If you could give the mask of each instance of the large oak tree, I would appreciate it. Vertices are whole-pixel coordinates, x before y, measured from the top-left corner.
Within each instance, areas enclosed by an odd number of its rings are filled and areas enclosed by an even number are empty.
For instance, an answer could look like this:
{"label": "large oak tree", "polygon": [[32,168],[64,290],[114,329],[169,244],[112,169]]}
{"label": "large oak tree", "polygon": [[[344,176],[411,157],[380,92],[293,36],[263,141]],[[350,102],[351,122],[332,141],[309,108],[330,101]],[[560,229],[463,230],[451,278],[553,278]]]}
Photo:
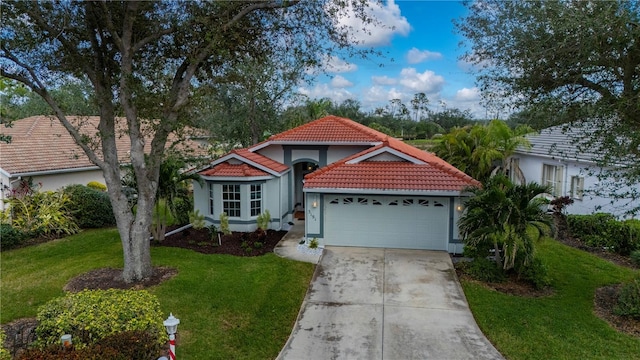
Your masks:
{"label": "large oak tree", "polygon": [[[113,206],[124,252],[124,278],[131,283],[151,276],[149,228],[157,191],[159,171],[169,134],[183,128],[187,122],[184,115],[195,88],[203,82],[223,78],[239,55],[258,57],[274,52],[282,53],[295,52],[299,60],[310,65],[317,64],[324,56],[341,51],[364,53],[352,44],[349,29],[339,26],[338,17],[347,13],[360,17],[365,25],[371,23],[364,0],[340,1],[322,1],[269,0],[265,1],[40,1],[3,1],[3,29],[1,33],[0,75],[24,84],[43,98],[93,163],[102,169]],[[67,110],[52,94],[50,90],[71,78],[89,81],[100,117],[97,137],[93,139],[80,131],[80,124],[71,122]],[[121,173],[115,139],[121,135],[130,139],[130,160],[137,182],[138,199],[137,210],[134,214],[120,185]],[[118,115],[126,119],[126,130],[120,133],[116,125]]]}
{"label": "large oak tree", "polygon": [[[481,0],[467,3],[469,14],[457,22],[457,28],[469,40],[470,48],[463,58],[479,67],[478,81],[486,101],[505,102],[526,110],[553,118],[549,123],[564,123],[568,127],[579,130],[580,136],[575,139],[577,152],[587,148],[601,155],[593,161],[606,170],[599,173],[604,183],[612,176],[618,180],[610,182],[602,191],[615,198],[640,198],[640,165],[640,2],[623,0],[597,1],[557,0],[535,1]],[[615,171],[608,171],[612,165],[618,166]],[[615,188],[626,183],[632,186]]]}

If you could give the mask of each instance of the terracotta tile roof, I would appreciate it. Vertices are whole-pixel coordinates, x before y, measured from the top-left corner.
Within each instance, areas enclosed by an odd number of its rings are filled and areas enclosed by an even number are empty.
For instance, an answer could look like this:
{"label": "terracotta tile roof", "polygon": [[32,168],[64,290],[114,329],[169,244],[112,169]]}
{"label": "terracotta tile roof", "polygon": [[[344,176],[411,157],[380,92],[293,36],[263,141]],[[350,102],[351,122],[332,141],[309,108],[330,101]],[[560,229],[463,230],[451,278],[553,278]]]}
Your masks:
{"label": "terracotta tile roof", "polygon": [[[236,149],[212,163],[212,166],[203,171],[199,172],[200,175],[214,177],[218,176],[227,177],[246,177],[265,176],[282,173],[288,170],[289,167],[272,159],[257,153],[253,153],[246,149]],[[262,167],[272,172],[270,173],[264,170],[258,167]]]}
{"label": "terracotta tile roof", "polygon": [[199,174],[204,176],[219,177],[247,177],[268,176],[268,173],[244,163],[242,164],[231,164],[227,162],[223,162],[214,167],[201,172]]}
{"label": "terracotta tile roof", "polygon": [[[88,167],[96,167],[89,160],[81,148],[76,144],[57,118],[49,116],[34,116],[13,122],[13,126],[8,128],[3,127],[0,131],[4,134],[12,136],[12,140],[9,144],[0,142],[0,168],[11,175],[38,172],[80,169]],[[77,124],[83,122],[82,132],[92,136],[96,134],[99,117],[95,116],[89,117],[80,117],[70,116],[70,122]],[[130,141],[128,136],[119,136],[116,140],[118,151],[118,157],[121,163],[129,163],[129,157]],[[199,148],[194,142],[188,145],[193,149]],[[150,141],[145,145],[150,146]]]}
{"label": "terracotta tile roof", "polygon": [[289,169],[289,167],[279,162],[267,157],[260,154],[251,152],[247,149],[236,149],[231,152],[234,153],[241,157],[245,158],[253,162],[270,169],[277,173],[281,173]]}
{"label": "terracotta tile roof", "polygon": [[290,143],[355,143],[374,144],[384,141],[387,137],[387,135],[351,120],[335,116],[327,116],[272,136],[265,141],[252,147],[250,150],[261,148],[271,143],[283,144]]}
{"label": "terracotta tile roof", "polygon": [[[366,189],[389,190],[422,191],[460,191],[469,186],[476,186],[480,183],[433,154],[421,150],[394,139],[388,139],[384,143],[322,168],[306,176],[304,188],[341,189]],[[368,155],[386,149],[392,149],[421,162],[417,164],[406,160],[398,159],[398,161],[374,161],[366,159]]]}

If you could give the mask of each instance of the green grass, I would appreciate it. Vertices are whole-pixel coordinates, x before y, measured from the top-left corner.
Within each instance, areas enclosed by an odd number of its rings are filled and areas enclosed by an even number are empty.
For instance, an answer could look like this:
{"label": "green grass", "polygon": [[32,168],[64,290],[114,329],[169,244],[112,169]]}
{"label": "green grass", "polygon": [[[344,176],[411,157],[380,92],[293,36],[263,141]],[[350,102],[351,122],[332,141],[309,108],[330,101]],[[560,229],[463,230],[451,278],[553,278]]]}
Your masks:
{"label": "green grass", "polygon": [[[180,321],[177,352],[181,359],[268,359],[276,356],[288,338],[313,272],[313,265],[282,259],[273,254],[244,258],[225,255],[206,255],[187,250],[161,247],[152,249],[153,264],[178,268],[178,276],[149,290],[159,297],[163,311],[168,315],[171,311]],[[0,291],[0,322],[5,323],[18,318],[35,316],[38,307],[54,297],[63,295],[62,287],[73,277],[92,269],[104,267],[122,267],[122,251],[117,231],[112,229],[86,231],[75,236],[32,247],[0,253],[1,278]]]}
{"label": "green grass", "polygon": [[547,238],[538,245],[538,254],[549,267],[555,294],[544,298],[526,298],[508,295],[489,290],[477,284],[464,281],[462,285],[475,318],[484,333],[504,356],[509,359],[631,359],[640,357],[640,339],[617,332],[593,313],[593,303],[595,290],[599,287],[629,280],[634,276],[634,271],[620,267],[582,251],[568,247]]}

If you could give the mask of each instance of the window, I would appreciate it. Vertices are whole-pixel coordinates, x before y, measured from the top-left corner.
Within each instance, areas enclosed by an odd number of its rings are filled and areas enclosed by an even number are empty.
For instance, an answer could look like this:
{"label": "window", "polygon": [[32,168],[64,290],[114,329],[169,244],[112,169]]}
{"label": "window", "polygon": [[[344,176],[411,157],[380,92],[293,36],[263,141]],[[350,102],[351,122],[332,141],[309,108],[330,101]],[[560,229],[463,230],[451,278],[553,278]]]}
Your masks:
{"label": "window", "polygon": [[413,205],[414,201],[413,199],[403,199],[403,206],[408,206]]}
{"label": "window", "polygon": [[550,193],[554,196],[562,196],[562,167],[558,166],[550,165],[543,165],[542,184],[551,188]]}
{"label": "window", "polygon": [[214,185],[211,183],[209,183],[209,214],[213,214],[214,212]]}
{"label": "window", "polygon": [[571,194],[570,194],[573,199],[582,200],[583,196],[584,188],[584,177],[576,176],[572,176],[571,179]]}
{"label": "window", "polygon": [[251,211],[251,216],[256,216],[260,215],[262,211],[261,204],[262,203],[261,198],[262,187],[260,183],[255,185],[251,185],[250,188],[250,197],[251,201],[250,205]]}
{"label": "window", "polygon": [[226,212],[229,217],[241,217],[241,202],[240,185],[236,185],[224,184],[222,187],[223,211]]}

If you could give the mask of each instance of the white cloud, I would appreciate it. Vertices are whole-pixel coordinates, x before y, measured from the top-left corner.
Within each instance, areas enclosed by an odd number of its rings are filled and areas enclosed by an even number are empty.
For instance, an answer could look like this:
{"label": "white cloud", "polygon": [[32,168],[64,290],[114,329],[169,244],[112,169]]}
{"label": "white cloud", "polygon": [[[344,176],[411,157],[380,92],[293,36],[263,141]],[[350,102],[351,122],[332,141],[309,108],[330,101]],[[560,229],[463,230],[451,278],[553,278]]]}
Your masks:
{"label": "white cloud", "polygon": [[396,88],[387,89],[381,86],[372,86],[364,91],[362,96],[363,100],[363,105],[366,106],[373,107],[373,108],[387,105],[390,100],[398,98],[404,101],[408,99],[409,95],[397,90]]}
{"label": "white cloud", "polygon": [[472,87],[474,88],[463,88],[457,91],[455,96],[455,100],[457,101],[468,102],[479,101],[480,99],[480,92],[478,88],[476,87]]}
{"label": "white cloud", "polygon": [[336,75],[331,81],[330,85],[334,88],[343,88],[352,87],[354,84],[350,81],[340,75]]}
{"label": "white cloud", "polygon": [[423,92],[429,94],[435,93],[441,90],[445,81],[443,77],[434,73],[433,71],[427,70],[422,73],[418,73],[415,68],[404,68],[400,74],[400,84],[407,88],[416,92]]}
{"label": "white cloud", "polygon": [[374,85],[393,85],[397,84],[397,79],[391,78],[387,77],[389,76],[383,75],[385,76],[372,76],[371,78]]}
{"label": "white cloud", "polygon": [[323,59],[322,64],[322,68],[326,70],[327,72],[332,73],[343,73],[356,71],[358,68],[356,64],[350,63],[345,61],[341,59],[336,56],[330,55],[326,55]]}
{"label": "white cloud", "polygon": [[407,60],[409,64],[415,64],[420,63],[427,60],[438,59],[442,58],[442,54],[438,52],[433,52],[426,50],[420,50],[414,47],[408,51],[407,56]]}
{"label": "white cloud", "polygon": [[350,99],[354,99],[356,98],[352,93],[345,89],[337,89],[330,86],[329,84],[324,83],[322,84],[316,84],[313,88],[301,87],[297,88],[299,93],[305,95],[311,99],[315,99],[328,98],[337,103],[341,103],[345,100]]}
{"label": "white cloud", "polygon": [[405,17],[401,15],[401,10],[394,0],[390,0],[385,3],[371,0],[368,3],[368,7],[365,11],[369,17],[374,19],[373,24],[366,24],[357,16],[352,8],[347,9],[338,19],[339,25],[350,28],[349,32],[353,40],[360,45],[369,46],[377,46],[388,45],[394,35],[399,34],[403,36],[407,36],[411,30],[411,26]]}

